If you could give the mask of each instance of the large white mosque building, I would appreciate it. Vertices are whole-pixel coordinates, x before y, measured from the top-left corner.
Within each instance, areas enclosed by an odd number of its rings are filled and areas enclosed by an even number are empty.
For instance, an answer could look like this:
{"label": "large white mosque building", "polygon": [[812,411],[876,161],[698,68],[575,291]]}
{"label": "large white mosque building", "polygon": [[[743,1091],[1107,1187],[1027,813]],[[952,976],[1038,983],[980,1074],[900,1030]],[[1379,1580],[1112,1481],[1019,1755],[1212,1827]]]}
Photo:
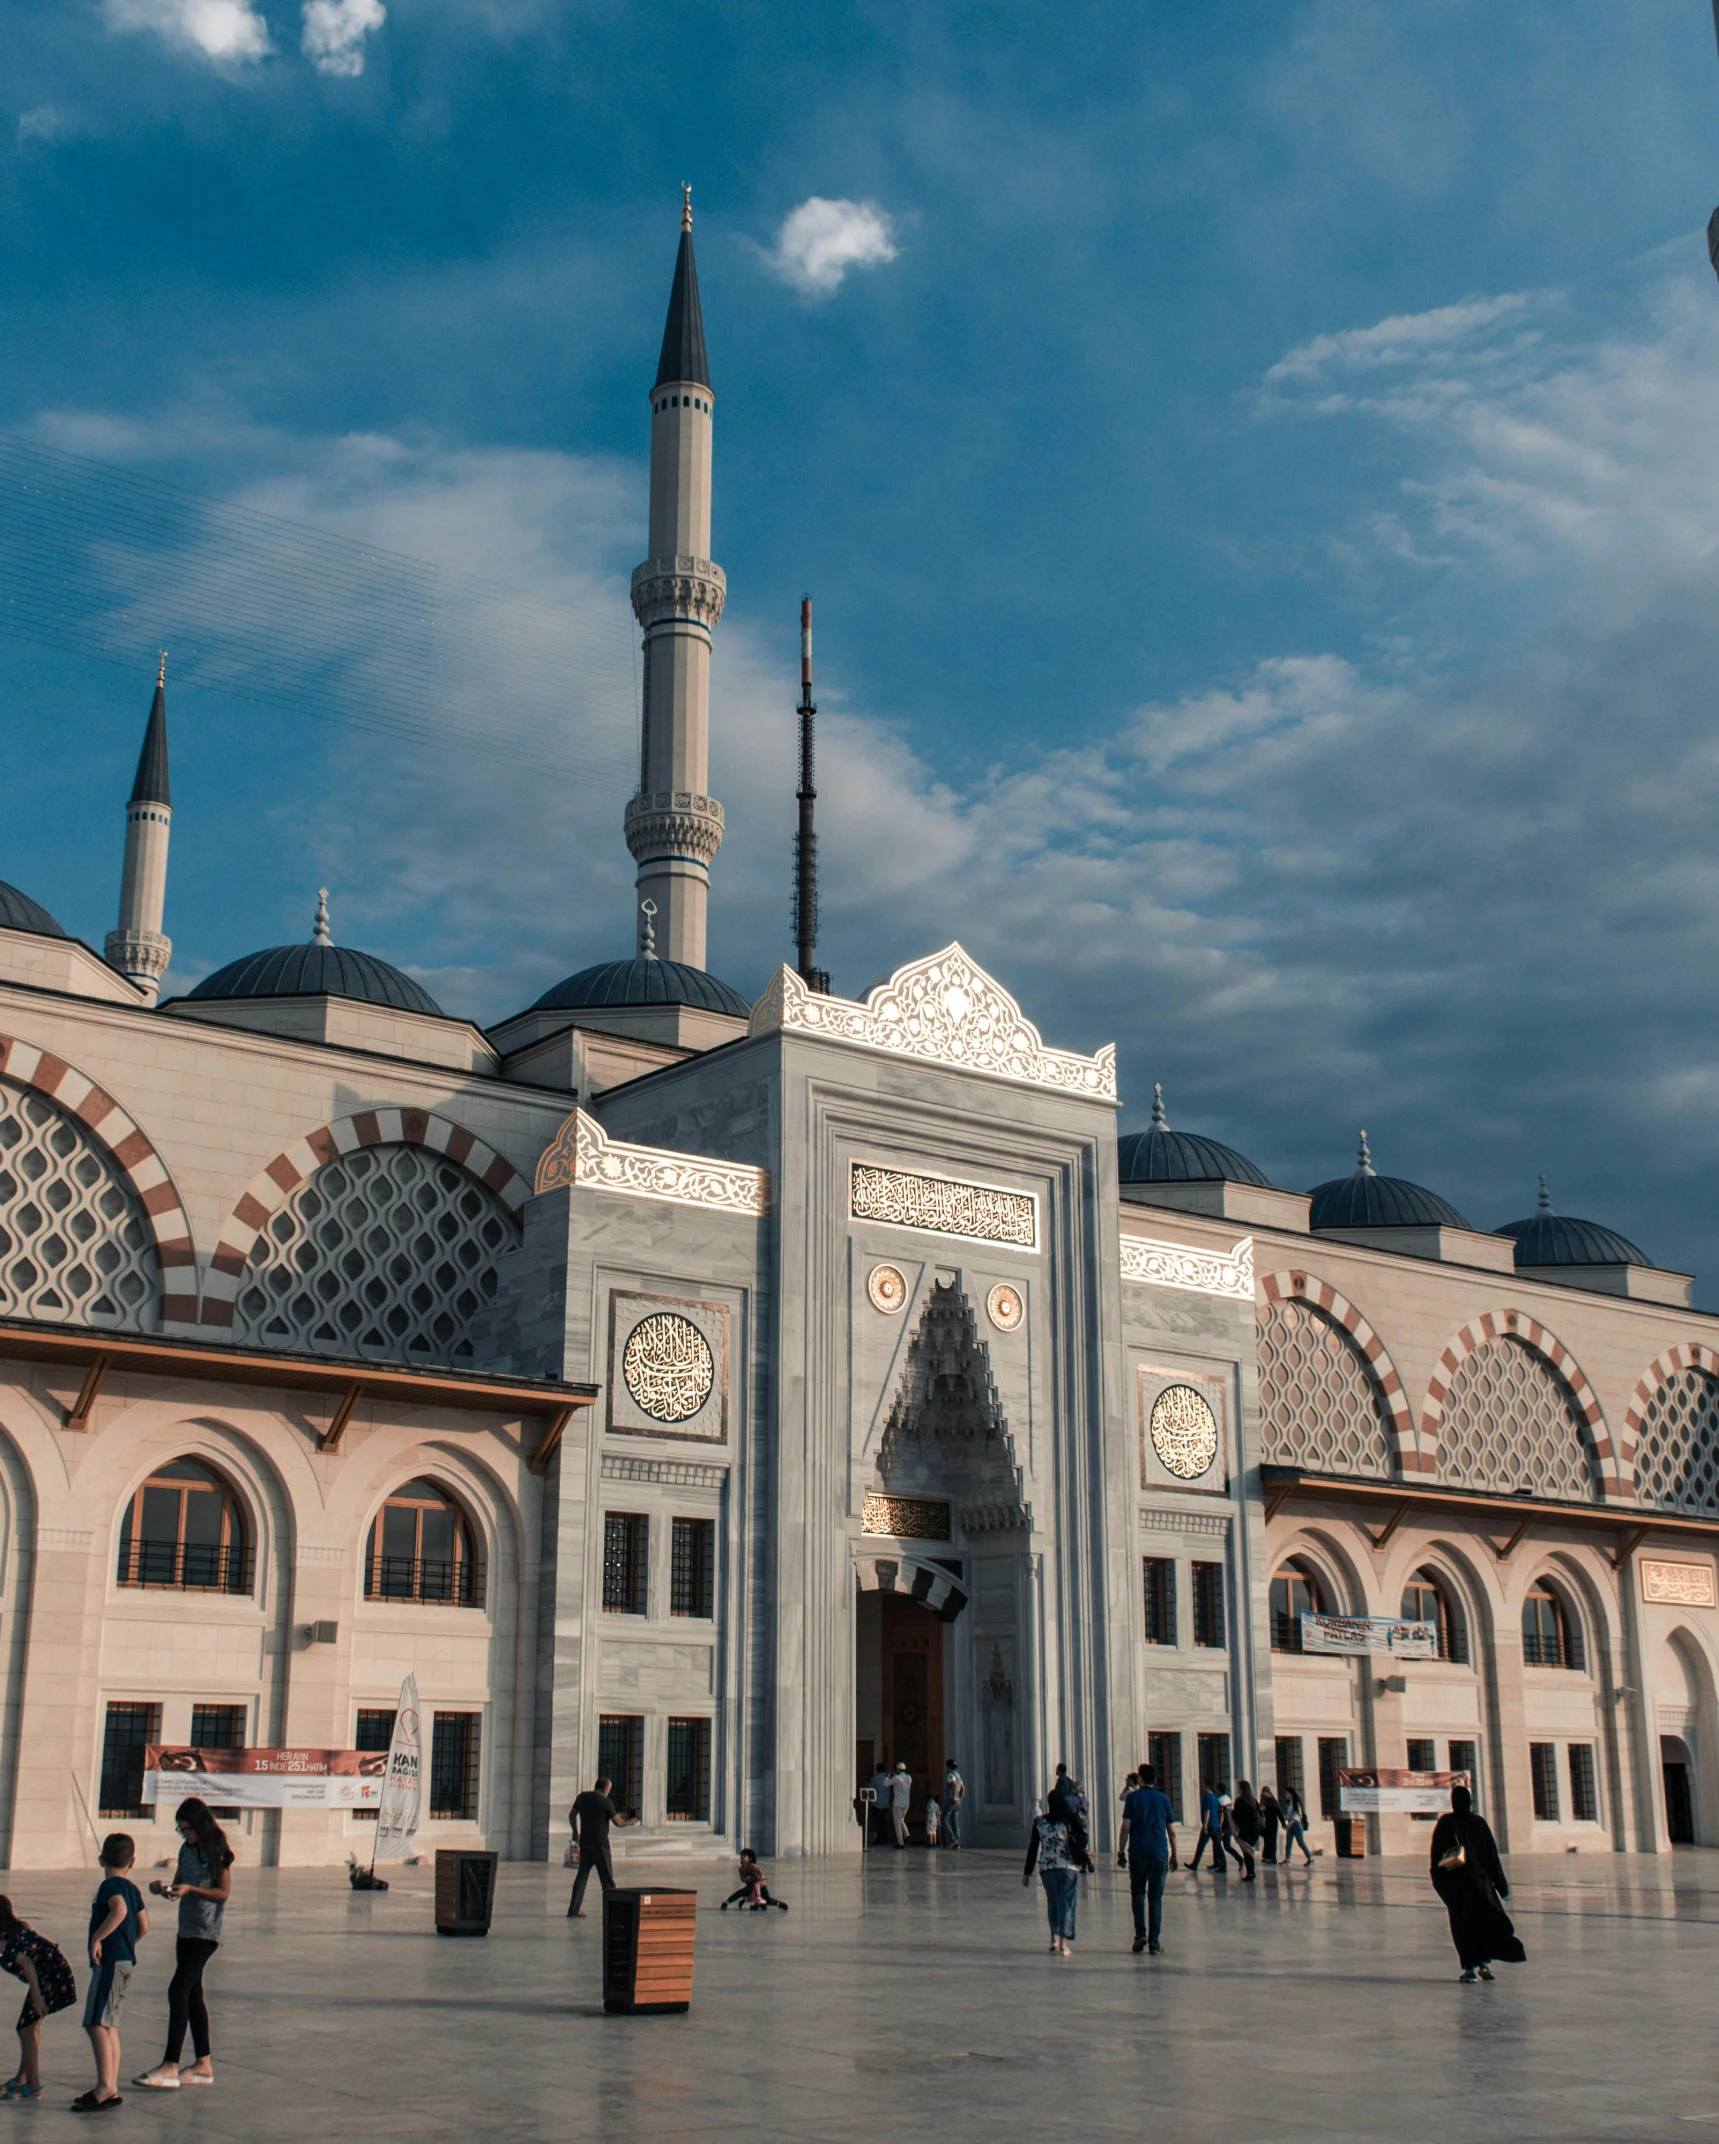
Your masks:
{"label": "large white mosque building", "polygon": [[[35,897],[0,884],[0,1859],[16,1867],[76,1864],[111,1822],[165,1843],[171,1812],[146,1800],[144,1747],[381,1748],[405,1671],[418,1677],[430,1751],[424,1845],[482,1840],[512,1857],[559,1855],[567,1804],[601,1770],[642,1818],[630,1850],[857,1852],[853,1794],[879,1761],[906,1760],[923,1790],[957,1756],[975,1842],[1014,1845],[1056,1760],[1106,1792],[1148,1752],[1185,1808],[1202,1776],[1295,1784],[1324,1825],[1344,1766],[1466,1770],[1508,1848],[1648,1851],[1719,1838],[1719,1322],[1621,1235],[1543,1208],[1490,1231],[1370,1159],[1308,1193],[1274,1187],[1237,1152],[1166,1122],[1119,1140],[1116,1114],[1152,1069],[1060,1049],[960,947],[933,945],[858,1003],[785,966],[754,1005],[706,971],[706,908],[724,823],[707,776],[710,659],[726,585],[710,554],[715,423],[688,213],[652,395],[648,555],[632,582],[645,653],[639,784],[623,828],[639,872],[633,947],[483,1031],[317,918],[305,942],[237,956],[184,997],[157,1002],[171,953],[167,688],[158,682],[126,821],[121,915],[102,955],[69,937]],[[240,1820],[249,1857],[324,1864],[365,1848],[362,1814],[286,1808]],[[1303,1613],[1433,1624],[1433,1658],[1311,1652]],[[1370,1819],[1373,1851],[1419,1846],[1410,1816]]]}

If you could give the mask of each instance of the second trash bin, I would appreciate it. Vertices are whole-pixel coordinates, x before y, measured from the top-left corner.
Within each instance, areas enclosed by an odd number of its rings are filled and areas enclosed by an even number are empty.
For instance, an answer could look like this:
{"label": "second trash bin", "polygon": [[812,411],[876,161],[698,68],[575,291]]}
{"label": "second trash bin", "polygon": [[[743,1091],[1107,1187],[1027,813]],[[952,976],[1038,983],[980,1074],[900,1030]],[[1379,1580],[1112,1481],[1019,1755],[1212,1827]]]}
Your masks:
{"label": "second trash bin", "polygon": [[616,1888],[604,1894],[604,2006],[606,2011],[630,2014],[675,2014],[689,2010],[693,1979],[696,1891]]}
{"label": "second trash bin", "polygon": [[473,1849],[437,1849],[435,1867],[435,1922],[437,1934],[453,1936],[487,1936],[492,1919],[498,1853]]}

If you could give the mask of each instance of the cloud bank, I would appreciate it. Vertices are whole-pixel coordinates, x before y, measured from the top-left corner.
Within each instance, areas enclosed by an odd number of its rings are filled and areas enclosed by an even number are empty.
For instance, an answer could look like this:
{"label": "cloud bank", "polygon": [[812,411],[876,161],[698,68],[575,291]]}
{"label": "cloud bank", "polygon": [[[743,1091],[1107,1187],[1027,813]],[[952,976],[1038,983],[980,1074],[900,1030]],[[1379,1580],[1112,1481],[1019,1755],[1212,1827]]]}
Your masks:
{"label": "cloud bank", "polygon": [[874,203],[813,196],[791,211],[780,226],[773,246],[763,256],[771,271],[809,298],[822,298],[836,292],[852,269],[878,267],[897,258],[892,220]]}
{"label": "cloud bank", "polygon": [[365,62],[364,39],[383,25],[387,14],[380,0],[304,0],[302,49],[318,72],[335,77],[355,77],[363,73]]}
{"label": "cloud bank", "polygon": [[217,62],[243,64],[260,61],[272,50],[266,23],[247,0],[103,0],[103,15],[110,29],[121,33],[152,32],[172,47],[192,51]]}

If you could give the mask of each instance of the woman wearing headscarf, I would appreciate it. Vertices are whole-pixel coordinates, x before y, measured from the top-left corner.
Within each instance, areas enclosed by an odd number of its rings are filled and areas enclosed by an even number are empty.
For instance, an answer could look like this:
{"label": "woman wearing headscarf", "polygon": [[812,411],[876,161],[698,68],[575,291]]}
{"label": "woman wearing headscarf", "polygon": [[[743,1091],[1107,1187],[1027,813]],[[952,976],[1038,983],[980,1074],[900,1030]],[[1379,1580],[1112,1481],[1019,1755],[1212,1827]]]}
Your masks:
{"label": "woman wearing headscarf", "polygon": [[1022,1882],[1029,1885],[1036,1866],[1045,1896],[1050,1935],[1050,1952],[1070,1956],[1075,1935],[1078,1873],[1082,1857],[1083,1827],[1066,1794],[1061,1774],[1047,1798],[1045,1812],[1035,1816],[1029,1839]]}
{"label": "woman wearing headscarf", "polygon": [[1509,1890],[1491,1828],[1473,1809],[1470,1789],[1459,1785],[1451,1790],[1451,1810],[1439,1818],[1433,1833],[1430,1852],[1432,1882],[1447,1910],[1452,1939],[1461,1965],[1460,1981],[1492,1980],[1491,1962],[1525,1962],[1526,1953],[1501,1902]]}

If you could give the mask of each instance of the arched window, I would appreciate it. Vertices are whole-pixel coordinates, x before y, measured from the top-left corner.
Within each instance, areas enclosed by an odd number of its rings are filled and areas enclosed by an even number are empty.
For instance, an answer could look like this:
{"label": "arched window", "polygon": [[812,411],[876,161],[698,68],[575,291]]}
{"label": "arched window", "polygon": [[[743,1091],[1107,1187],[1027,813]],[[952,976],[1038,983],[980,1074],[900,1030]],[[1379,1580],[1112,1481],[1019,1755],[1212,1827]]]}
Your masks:
{"label": "arched window", "polygon": [[1719,1381],[1698,1368],[1686,1368],[1669,1377],[1655,1392],[1643,1416],[1635,1455],[1635,1491],[1642,1502],[1707,1514],[1719,1513]]}
{"label": "arched window", "polygon": [[1300,1653],[1303,1649],[1300,1615],[1304,1612],[1320,1614],[1329,1612],[1324,1589],[1316,1572],[1301,1560],[1291,1560],[1274,1573],[1270,1586],[1271,1646],[1274,1651]]}
{"label": "arched window", "polygon": [[1459,1362],[1446,1395],[1440,1427],[1438,1469],[1443,1480],[1502,1493],[1525,1493],[1563,1501],[1594,1501],[1599,1495],[1599,1482],[1581,1414],[1568,1385],[1542,1357],[1517,1338],[1505,1336],[1474,1349]]}
{"label": "arched window", "polygon": [[1404,1589],[1400,1613],[1404,1619],[1435,1624],[1437,1631],[1437,1657],[1443,1660],[1466,1664],[1469,1656],[1465,1625],[1446,1583],[1433,1570],[1423,1567],[1413,1574]]}
{"label": "arched window", "polygon": [[117,1574],[122,1585],[245,1594],[251,1590],[253,1558],[239,1498],[221,1478],[200,1461],[184,1457],[157,1469],[134,1491],[122,1517]]}
{"label": "arched window", "polygon": [[1265,1460],[1325,1473],[1388,1477],[1393,1470],[1389,1405],[1365,1358],[1342,1327],[1312,1305],[1292,1299],[1272,1303],[1257,1330],[1262,1454]]}
{"label": "arched window", "polygon": [[418,1478],[389,1494],[370,1529],[366,1550],[365,1594],[370,1599],[473,1605],[481,1603],[481,1588],[472,1525],[451,1496],[434,1481]]}
{"label": "arched window", "polygon": [[1578,1670],[1584,1666],[1580,1625],[1558,1591],[1543,1579],[1529,1590],[1521,1613],[1524,1664]]}
{"label": "arched window", "polygon": [[142,1331],[158,1328],[161,1290],[154,1241],[142,1207],[109,1154],[75,1117],[43,1094],[0,1079],[0,1314],[42,1321]]}

